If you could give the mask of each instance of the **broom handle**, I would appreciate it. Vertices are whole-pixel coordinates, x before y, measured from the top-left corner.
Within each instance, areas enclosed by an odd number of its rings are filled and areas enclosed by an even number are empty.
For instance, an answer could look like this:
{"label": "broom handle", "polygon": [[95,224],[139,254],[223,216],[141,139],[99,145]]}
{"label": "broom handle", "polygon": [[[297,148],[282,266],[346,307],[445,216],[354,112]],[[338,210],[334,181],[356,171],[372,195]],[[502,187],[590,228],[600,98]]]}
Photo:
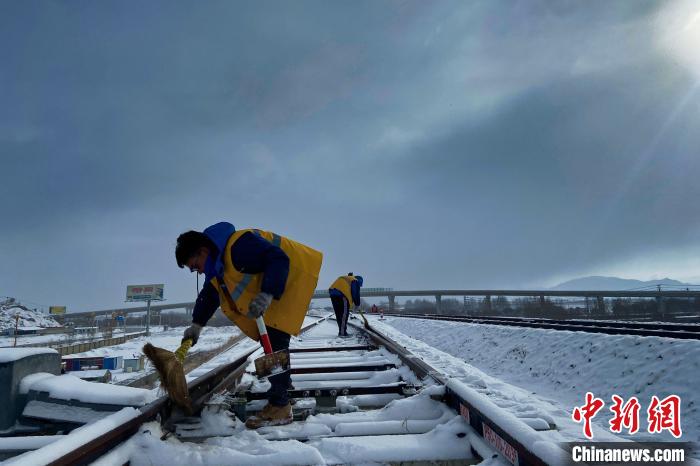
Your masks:
{"label": "broom handle", "polygon": [[183,363],[186,355],[188,351],[191,347],[193,342],[193,340],[188,338],[183,341],[180,346],[174,353],[176,357],[180,362],[181,363]]}
{"label": "broom handle", "polygon": [[262,316],[256,318],[256,323],[259,331],[260,337],[260,341],[263,347],[265,354],[272,354],[272,349],[270,340],[267,332],[265,323]]}

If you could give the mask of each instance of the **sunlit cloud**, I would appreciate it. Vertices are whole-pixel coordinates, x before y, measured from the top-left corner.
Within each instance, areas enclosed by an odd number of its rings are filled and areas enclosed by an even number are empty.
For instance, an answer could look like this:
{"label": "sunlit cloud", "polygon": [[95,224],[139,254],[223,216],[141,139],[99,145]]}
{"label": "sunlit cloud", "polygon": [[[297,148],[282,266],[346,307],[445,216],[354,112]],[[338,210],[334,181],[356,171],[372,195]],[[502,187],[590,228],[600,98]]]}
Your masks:
{"label": "sunlit cloud", "polygon": [[667,5],[659,14],[656,23],[656,32],[659,44],[665,52],[689,68],[700,80],[700,4],[694,0],[678,0]]}

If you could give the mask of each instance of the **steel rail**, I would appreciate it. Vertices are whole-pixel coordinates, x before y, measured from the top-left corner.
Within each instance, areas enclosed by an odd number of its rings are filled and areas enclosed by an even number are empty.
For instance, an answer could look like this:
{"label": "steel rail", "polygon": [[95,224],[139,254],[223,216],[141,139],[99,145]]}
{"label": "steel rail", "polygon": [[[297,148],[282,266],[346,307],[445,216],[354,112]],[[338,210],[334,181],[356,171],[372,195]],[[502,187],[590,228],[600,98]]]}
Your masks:
{"label": "steel rail", "polygon": [[577,319],[559,319],[519,317],[493,316],[466,316],[462,315],[446,314],[447,317],[453,317],[462,318],[464,317],[483,320],[499,320],[512,321],[512,320],[541,323],[581,325],[592,325],[606,327],[619,327],[660,330],[680,330],[700,333],[700,325],[696,324],[671,323],[665,322],[637,322],[622,320]]}
{"label": "steel rail", "polygon": [[[367,334],[376,345],[384,347],[391,352],[397,355],[411,370],[422,378],[429,377],[445,387],[446,393],[444,400],[456,413],[466,418],[473,429],[482,436],[487,443],[495,450],[504,453],[502,444],[493,444],[489,442],[484,434],[484,429],[490,429],[498,435],[508,446],[517,452],[517,458],[515,463],[519,466],[547,466],[548,463],[538,456],[526,445],[509,433],[506,428],[500,426],[465,399],[447,387],[447,377],[401,345],[389,337],[378,331],[365,321],[364,329]],[[507,459],[505,453],[502,458]]]}
{"label": "steel rail", "polygon": [[[167,396],[163,396],[140,409],[141,414],[105,433],[95,438],[78,448],[48,463],[51,466],[79,466],[89,464],[119,445],[138,432],[141,425],[160,418],[161,423],[167,423],[175,409],[171,401]],[[187,384],[195,413],[201,411],[203,405],[213,394],[225,390],[238,383],[249,363],[248,359],[259,347],[254,347],[233,362],[218,367]],[[302,328],[300,333],[304,332],[327,319],[324,317]]]}
{"label": "steel rail", "polygon": [[[621,335],[650,336],[683,339],[700,339],[700,327],[679,324],[676,329],[656,329],[640,327],[622,322],[616,322],[604,323],[599,321],[588,323],[581,321],[571,324],[566,321],[551,323],[532,321],[526,318],[491,318],[456,316],[448,316],[429,314],[392,314],[386,316],[409,318],[413,318],[481,324],[486,324],[569,331],[580,331],[592,333],[597,333]],[[673,327],[668,324],[660,324],[659,327]]]}
{"label": "steel rail", "polygon": [[[157,419],[159,415],[162,422],[167,422],[172,412],[172,407],[167,397],[162,397],[142,409],[140,415],[49,464],[56,465],[83,465],[92,462],[125,441],[137,432],[142,424]],[[479,410],[446,386],[444,401],[459,414],[468,418],[470,424],[475,431],[484,436],[484,429],[491,429],[511,448],[518,452],[517,464],[521,466],[541,466],[547,464],[525,445]],[[235,361],[219,367],[188,384],[195,411],[199,411],[208,398],[215,393],[231,389],[237,385],[249,363],[249,356],[257,351],[257,347],[245,353]],[[375,347],[383,347],[400,358],[420,378],[430,377],[442,385],[447,385],[447,377],[387,336],[367,325],[364,331]],[[407,388],[405,384],[399,384],[395,386],[379,387],[357,387],[348,389],[348,394],[371,393],[400,393]],[[318,390],[322,396],[343,395],[340,391],[333,393],[338,389],[329,389],[298,390],[292,391],[292,395],[304,397],[315,395]],[[247,394],[247,399],[255,399],[265,394]],[[305,331],[326,319],[321,319],[303,329]],[[491,448],[499,452],[498,445],[491,444]],[[327,350],[327,348],[313,348],[312,350]]]}
{"label": "steel rail", "polygon": [[[159,414],[163,423],[170,417],[173,411],[172,403],[166,395],[141,408],[141,414],[134,418],[104,434],[91,440],[84,445],[49,463],[50,466],[60,466],[83,465],[91,463],[136,433],[142,424],[158,419]],[[195,409],[201,409],[204,397],[202,386],[211,391],[211,387],[218,387],[223,380],[229,377],[229,372],[237,373],[242,370],[244,371],[248,363],[248,357],[258,349],[256,347],[234,362],[215,369],[188,384]]]}

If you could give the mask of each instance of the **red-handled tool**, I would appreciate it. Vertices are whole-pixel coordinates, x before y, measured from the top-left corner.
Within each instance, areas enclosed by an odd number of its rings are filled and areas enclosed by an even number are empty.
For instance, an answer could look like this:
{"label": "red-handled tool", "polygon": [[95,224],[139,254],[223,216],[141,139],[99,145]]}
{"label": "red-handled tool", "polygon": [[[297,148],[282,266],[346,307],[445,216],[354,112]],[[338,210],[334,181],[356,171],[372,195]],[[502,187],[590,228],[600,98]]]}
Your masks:
{"label": "red-handled tool", "polygon": [[260,316],[256,318],[256,322],[258,329],[260,337],[260,341],[266,355],[273,354],[271,343],[267,332],[265,323],[263,318],[264,317]]}
{"label": "red-handled tool", "polygon": [[265,323],[262,316],[255,318],[258,329],[260,338],[260,342],[266,355],[255,360],[256,373],[259,378],[262,378],[281,373],[290,369],[290,359],[288,349],[273,352],[270,340],[267,331]]}

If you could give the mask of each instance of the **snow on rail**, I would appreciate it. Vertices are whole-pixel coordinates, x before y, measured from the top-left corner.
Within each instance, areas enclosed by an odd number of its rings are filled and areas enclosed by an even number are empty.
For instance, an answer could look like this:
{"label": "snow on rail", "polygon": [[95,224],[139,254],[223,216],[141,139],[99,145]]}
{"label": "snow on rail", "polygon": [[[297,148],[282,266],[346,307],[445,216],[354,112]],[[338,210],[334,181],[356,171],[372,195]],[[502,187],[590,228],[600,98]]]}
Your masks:
{"label": "snow on rail", "polygon": [[155,393],[149,390],[116,385],[91,383],[74,376],[66,374],[58,376],[47,373],[36,373],[24,377],[20,384],[20,393],[26,394],[30,391],[47,392],[51,398],[65,400],[76,400],[86,403],[106,404],[130,406],[144,406],[156,398]]}
{"label": "snow on rail", "polygon": [[[338,396],[334,412],[318,413],[286,426],[266,427],[255,431],[247,430],[241,421],[227,411],[211,412],[206,409],[202,412],[199,444],[171,435],[166,442],[160,440],[164,433],[158,423],[145,424],[138,434],[93,464],[100,466],[129,462],[134,465],[149,464],[189,465],[234,463],[239,464],[352,464],[374,462],[428,461],[473,461],[473,450],[494,464],[504,464],[505,458],[490,459],[495,449],[460,414],[438,399],[447,393],[457,395],[547,463],[558,464],[565,459],[558,443],[575,439],[579,429],[558,408],[524,390],[511,386],[485,374],[461,360],[409,337],[374,318],[370,318],[373,327],[397,342],[441,373],[447,381],[447,386],[437,385],[428,377],[421,382],[399,358],[384,348],[341,352],[329,350],[334,346],[357,348],[368,343],[357,335],[349,339],[337,338],[337,325],[332,321],[323,322],[308,333],[293,339],[293,349],[330,348],[326,351],[291,354],[293,368],[333,368],[345,370],[355,365],[366,367],[372,364],[386,367],[372,371],[292,374],[294,388],[299,390],[340,387],[384,386],[405,383],[422,386],[415,395],[408,393]],[[257,344],[245,341],[189,374],[189,378],[197,377],[222,364],[234,361]],[[269,386],[248,375],[240,383],[249,383],[251,392],[265,391]],[[309,401],[303,397],[294,409],[302,409]],[[249,357],[249,363],[261,354],[259,349]],[[604,440],[620,439],[609,434]]]}
{"label": "snow on rail", "polygon": [[[697,388],[700,384],[700,372],[696,369],[700,358],[700,341],[624,335],[612,335],[470,324],[387,317],[383,322],[371,320],[372,324],[403,344],[415,349],[427,362],[461,380],[488,397],[500,407],[518,413],[518,417],[533,416],[535,412],[546,413],[541,418],[557,426],[557,431],[565,441],[585,441],[581,425],[571,421],[571,409],[584,403],[585,392],[590,391],[610,404],[612,393],[625,397],[634,395],[643,403],[648,402],[654,394],[660,397],[675,394],[681,397],[684,429],[682,441],[700,442],[700,410],[697,406]],[[621,436],[636,441],[676,441],[669,432],[649,434],[644,427],[634,435],[610,433],[608,423],[613,414],[607,408],[593,419],[594,439],[602,441],[621,441]]]}
{"label": "snow on rail", "polygon": [[[400,394],[339,396],[333,413],[317,414],[285,426],[266,427],[255,431],[247,430],[242,421],[225,412],[212,413],[206,410],[202,413],[201,428],[212,435],[218,425],[221,429],[218,436],[201,439],[202,443],[194,443],[172,436],[164,443],[160,439],[163,433],[159,425],[151,423],[128,442],[95,464],[120,464],[128,460],[133,464],[189,464],[354,464],[372,462],[429,460],[470,461],[473,455],[468,435],[472,430],[459,414],[430,396],[440,396],[432,386],[420,393],[404,398]],[[375,371],[303,374],[292,374],[294,389],[328,387],[379,386],[420,382],[397,357],[384,350],[350,351],[350,356],[337,352],[292,353],[292,367],[299,365],[325,368],[343,364],[344,369],[350,360],[359,365],[367,366],[366,356],[378,363],[397,367]],[[353,347],[361,343],[357,338],[337,339],[337,326],[333,321],[320,324],[307,334],[293,340],[292,348],[322,348],[339,345]],[[249,376],[240,382],[258,391],[264,391],[268,386]],[[308,403],[308,399],[298,399],[295,410]],[[258,354],[254,354],[248,359],[253,360]],[[251,406],[260,402],[250,401]]]}
{"label": "snow on rail", "polygon": [[19,466],[28,465],[41,465],[51,463],[66,454],[76,450],[90,441],[111,430],[136,417],[140,414],[139,410],[132,407],[127,407],[109,416],[90,424],[74,430],[64,437],[37,450],[31,451],[10,459],[3,463],[5,465],[15,465]]}

